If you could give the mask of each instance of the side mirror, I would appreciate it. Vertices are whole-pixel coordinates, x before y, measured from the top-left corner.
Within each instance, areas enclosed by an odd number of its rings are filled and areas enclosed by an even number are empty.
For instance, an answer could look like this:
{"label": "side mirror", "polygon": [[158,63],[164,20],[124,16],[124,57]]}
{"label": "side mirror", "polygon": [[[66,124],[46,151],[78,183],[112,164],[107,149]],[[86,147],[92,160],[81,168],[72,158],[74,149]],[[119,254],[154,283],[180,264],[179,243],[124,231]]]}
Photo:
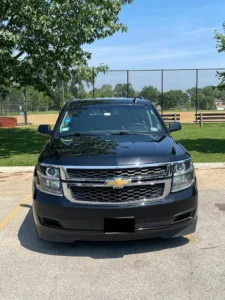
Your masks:
{"label": "side mirror", "polygon": [[168,129],[169,129],[169,132],[173,132],[178,131],[182,129],[181,123],[179,122],[173,122],[171,123],[170,124],[170,125]]}
{"label": "side mirror", "polygon": [[47,135],[51,135],[52,133],[52,131],[50,125],[39,125],[38,130],[39,133]]}

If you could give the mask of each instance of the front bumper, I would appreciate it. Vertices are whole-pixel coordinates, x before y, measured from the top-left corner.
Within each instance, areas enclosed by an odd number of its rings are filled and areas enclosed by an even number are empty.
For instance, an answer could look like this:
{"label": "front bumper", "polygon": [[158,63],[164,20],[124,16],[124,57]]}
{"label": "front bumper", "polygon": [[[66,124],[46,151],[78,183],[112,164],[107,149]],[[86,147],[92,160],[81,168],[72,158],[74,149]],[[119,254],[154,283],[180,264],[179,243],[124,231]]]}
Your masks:
{"label": "front bumper", "polygon": [[[45,240],[56,242],[73,242],[77,240],[104,241],[115,241],[139,239],[158,237],[165,238],[183,236],[195,232],[197,222],[198,194],[196,184],[186,190],[171,194],[164,200],[153,203],[118,206],[112,206],[80,205],[72,203],[65,198],[49,195],[41,192],[34,187],[34,195],[33,208],[35,224],[39,237]],[[126,217],[135,217],[135,231],[131,233],[123,232],[104,233],[104,222],[105,218],[123,218]]]}

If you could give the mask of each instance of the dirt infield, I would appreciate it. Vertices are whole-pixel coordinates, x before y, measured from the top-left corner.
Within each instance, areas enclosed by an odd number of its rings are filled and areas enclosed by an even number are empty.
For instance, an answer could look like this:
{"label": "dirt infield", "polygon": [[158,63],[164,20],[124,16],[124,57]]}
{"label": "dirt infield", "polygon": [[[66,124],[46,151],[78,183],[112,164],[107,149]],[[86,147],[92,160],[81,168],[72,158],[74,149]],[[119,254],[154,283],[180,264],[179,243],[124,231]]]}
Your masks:
{"label": "dirt infield", "polygon": [[[54,125],[57,119],[58,115],[56,114],[30,114],[32,115],[28,115],[28,123],[31,123],[33,125],[47,124]],[[18,124],[23,123],[24,123],[24,117],[22,116],[17,116],[17,120]]]}
{"label": "dirt infield", "polygon": [[[55,124],[56,121],[58,116],[57,114],[30,114],[32,115],[28,115],[28,122],[34,124],[32,125],[48,124],[52,125]],[[181,123],[193,123],[195,119],[195,112],[179,112],[181,120]],[[23,123],[24,121],[24,117],[22,116],[17,116],[17,119],[18,123]]]}
{"label": "dirt infield", "polygon": [[179,112],[180,116],[180,119],[181,123],[193,123],[195,120],[195,113],[197,112]]}

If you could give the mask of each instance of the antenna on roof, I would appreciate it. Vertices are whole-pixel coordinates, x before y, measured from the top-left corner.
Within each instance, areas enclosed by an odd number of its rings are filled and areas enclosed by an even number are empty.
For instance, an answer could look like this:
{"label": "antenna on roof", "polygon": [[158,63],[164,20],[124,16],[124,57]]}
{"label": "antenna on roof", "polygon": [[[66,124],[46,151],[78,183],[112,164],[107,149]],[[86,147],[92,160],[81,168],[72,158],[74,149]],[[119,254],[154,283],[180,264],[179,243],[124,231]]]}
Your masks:
{"label": "antenna on roof", "polygon": [[144,97],[142,96],[138,96],[134,98],[133,101],[135,103],[137,103],[137,99],[144,99]]}

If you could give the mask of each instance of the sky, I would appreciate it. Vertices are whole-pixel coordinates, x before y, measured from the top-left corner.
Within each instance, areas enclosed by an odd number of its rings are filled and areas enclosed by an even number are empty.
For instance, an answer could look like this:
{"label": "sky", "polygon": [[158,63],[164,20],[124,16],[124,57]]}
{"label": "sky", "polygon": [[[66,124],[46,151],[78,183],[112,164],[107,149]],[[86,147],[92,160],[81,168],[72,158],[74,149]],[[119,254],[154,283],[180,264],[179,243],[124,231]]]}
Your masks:
{"label": "sky", "polygon": [[[223,24],[225,21],[225,0],[182,0],[134,0],[133,4],[123,6],[120,16],[120,20],[128,26],[128,33],[117,33],[113,36],[99,41],[85,47],[92,52],[92,59],[90,64],[96,66],[102,63],[107,64],[111,70],[130,69],[130,70],[184,68],[220,68],[225,67],[225,53],[218,53],[216,47],[216,41],[214,38],[214,31],[216,28],[219,32],[223,32]],[[114,77],[118,77],[121,82],[126,79],[126,73],[114,73],[109,76],[114,83]],[[190,70],[189,73],[182,73],[183,81],[187,77],[193,78],[193,84],[195,80]],[[141,77],[146,78],[146,75],[139,73],[132,73],[133,81],[136,82],[135,77]],[[172,73],[175,82],[179,79],[181,74]],[[154,78],[161,75],[158,73],[153,74],[146,74],[150,78]],[[207,74],[206,82],[209,77],[215,77],[215,72]],[[167,77],[171,77],[170,73]]]}

